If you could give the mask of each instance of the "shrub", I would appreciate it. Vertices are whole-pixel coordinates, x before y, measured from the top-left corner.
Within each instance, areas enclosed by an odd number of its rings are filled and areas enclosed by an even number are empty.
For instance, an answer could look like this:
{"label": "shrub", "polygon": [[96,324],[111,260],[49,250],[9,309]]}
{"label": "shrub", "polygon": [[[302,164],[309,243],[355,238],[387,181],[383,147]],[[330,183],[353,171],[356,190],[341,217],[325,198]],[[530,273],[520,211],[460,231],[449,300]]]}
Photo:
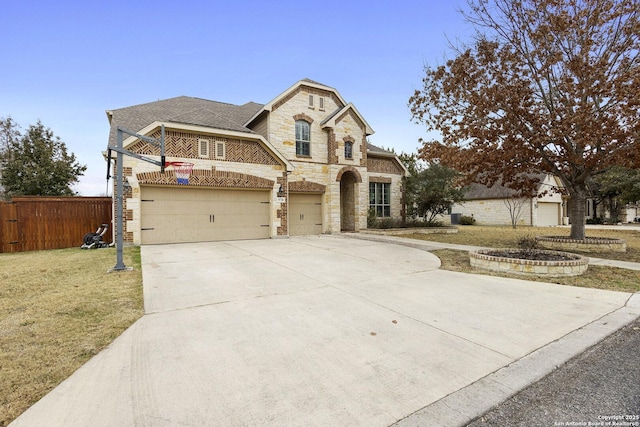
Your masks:
{"label": "shrub", "polygon": [[469,216],[461,215],[460,217],[459,224],[462,225],[474,225],[476,222],[475,218],[473,216]]}
{"label": "shrub", "polygon": [[375,227],[377,220],[376,210],[373,208],[369,208],[367,212],[367,227],[370,228],[375,228]]}
{"label": "shrub", "polygon": [[394,219],[390,218],[380,218],[382,219],[378,219],[376,224],[377,228],[384,229],[396,228],[397,223]]}
{"label": "shrub", "polygon": [[537,249],[538,247],[538,242],[535,236],[530,234],[527,234],[522,236],[517,239],[517,246],[519,249],[528,250]]}

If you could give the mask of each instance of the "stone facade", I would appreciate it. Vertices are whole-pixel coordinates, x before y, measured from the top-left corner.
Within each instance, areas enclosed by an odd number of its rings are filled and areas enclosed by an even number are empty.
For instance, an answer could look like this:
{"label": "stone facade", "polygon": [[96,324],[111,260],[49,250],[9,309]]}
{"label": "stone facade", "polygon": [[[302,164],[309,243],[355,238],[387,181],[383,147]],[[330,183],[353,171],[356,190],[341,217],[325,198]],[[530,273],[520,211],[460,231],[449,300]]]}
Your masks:
{"label": "stone facade", "polygon": [[[152,138],[160,138],[160,124],[165,125],[165,154],[167,162],[187,161],[195,164],[187,186],[216,189],[271,189],[270,237],[288,235],[288,198],[290,193],[322,194],[322,233],[357,231],[366,229],[369,204],[369,182],[389,182],[391,190],[391,217],[401,216],[402,179],[406,171],[394,154],[378,149],[370,151],[366,138],[373,132],[354,106],[344,101],[336,90],[312,81],[302,80],[264,106],[250,103],[238,106],[182,97],[108,112],[112,126],[132,127],[135,121],[136,131]],[[135,243],[141,243],[141,213],[140,204],[141,186],[177,186],[175,171],[168,166],[163,174],[157,166],[134,157],[125,156],[123,161],[129,189],[125,195],[125,240]],[[125,148],[134,153],[159,161],[160,149],[146,141],[131,137],[125,140]],[[296,119],[308,122],[310,130],[310,155],[296,154]],[[168,109],[156,118],[148,111],[159,111],[160,107]],[[180,121],[165,119],[175,113]],[[147,123],[139,119],[144,113],[148,116]],[[192,117],[186,113],[191,107],[194,112]],[[348,145],[352,149],[348,152],[344,149]],[[206,114],[210,108],[214,114]]]}
{"label": "stone facade", "polygon": [[[520,212],[517,221],[517,225],[530,226],[537,226],[562,225],[564,214],[566,207],[562,195],[550,189],[558,185],[553,177],[549,175],[540,184],[538,196],[529,198],[514,200],[500,195],[498,191],[489,191],[485,197],[473,197],[452,207],[452,213],[459,213],[466,216],[472,216],[478,225],[511,225],[511,217],[509,206],[517,203],[521,205]],[[557,213],[550,219],[548,208]],[[440,218],[445,221],[449,218]]]}

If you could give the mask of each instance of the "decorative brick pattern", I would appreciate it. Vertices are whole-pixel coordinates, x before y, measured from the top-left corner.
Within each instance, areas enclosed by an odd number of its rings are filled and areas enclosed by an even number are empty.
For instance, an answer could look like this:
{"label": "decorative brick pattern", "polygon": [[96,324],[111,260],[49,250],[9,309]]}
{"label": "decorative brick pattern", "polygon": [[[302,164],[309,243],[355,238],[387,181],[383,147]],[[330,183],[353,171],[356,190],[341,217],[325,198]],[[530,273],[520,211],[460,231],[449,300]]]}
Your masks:
{"label": "decorative brick pattern", "polygon": [[395,160],[391,158],[387,158],[369,157],[367,161],[368,172],[374,172],[396,174],[403,175],[404,172],[400,166]]}
{"label": "decorative brick pattern", "polygon": [[[198,147],[198,139],[204,139],[209,140],[211,145],[217,141],[225,141],[225,159],[216,159],[219,161],[275,165],[280,164],[279,160],[272,155],[257,141],[244,140],[227,138],[221,138],[210,135],[173,131],[165,131],[165,155],[169,157],[190,158],[199,158]],[[129,150],[142,155],[160,155],[160,149],[147,142],[139,141],[128,147]],[[215,159],[215,153],[213,145],[209,151],[209,159]],[[160,131],[157,131],[150,135],[153,138],[160,138]]]}
{"label": "decorative brick pattern", "polygon": [[[259,188],[272,189],[275,181],[267,179],[245,174],[235,172],[223,171],[193,170],[190,177],[188,186],[195,187],[236,188]],[[142,185],[148,184],[165,185],[178,185],[174,171],[170,170],[166,170],[164,174],[158,171],[141,173],[137,174],[138,183]]]}
{"label": "decorative brick pattern", "polygon": [[321,184],[309,181],[304,180],[302,181],[289,182],[289,192],[304,193],[325,193],[326,189],[326,186]]}
{"label": "decorative brick pattern", "polygon": [[[278,236],[284,236],[288,235],[288,220],[287,222],[288,214],[287,216],[288,208],[288,195],[285,191],[286,202],[280,204],[281,208],[277,210],[276,215],[279,220],[280,218],[280,226],[278,226],[276,232]],[[277,177],[277,184],[282,185],[283,188],[287,188],[288,184],[288,175],[285,171],[281,177]]]}
{"label": "decorative brick pattern", "polygon": [[338,148],[338,142],[337,144],[335,133],[333,129],[329,127],[328,132],[328,155],[327,159],[329,164],[338,164],[339,160],[338,156],[337,156],[336,152]]}

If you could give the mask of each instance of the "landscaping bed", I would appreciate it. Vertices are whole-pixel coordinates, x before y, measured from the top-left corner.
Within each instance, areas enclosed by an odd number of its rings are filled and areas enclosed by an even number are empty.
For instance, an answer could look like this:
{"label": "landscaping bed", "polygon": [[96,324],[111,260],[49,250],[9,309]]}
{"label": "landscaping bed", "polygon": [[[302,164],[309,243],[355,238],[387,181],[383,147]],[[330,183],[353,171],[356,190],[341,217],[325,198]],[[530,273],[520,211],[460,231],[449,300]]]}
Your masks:
{"label": "landscaping bed", "polygon": [[571,276],[583,274],[588,269],[588,258],[569,253],[534,249],[486,249],[469,253],[471,266],[487,270],[507,272],[520,275],[553,276]]}

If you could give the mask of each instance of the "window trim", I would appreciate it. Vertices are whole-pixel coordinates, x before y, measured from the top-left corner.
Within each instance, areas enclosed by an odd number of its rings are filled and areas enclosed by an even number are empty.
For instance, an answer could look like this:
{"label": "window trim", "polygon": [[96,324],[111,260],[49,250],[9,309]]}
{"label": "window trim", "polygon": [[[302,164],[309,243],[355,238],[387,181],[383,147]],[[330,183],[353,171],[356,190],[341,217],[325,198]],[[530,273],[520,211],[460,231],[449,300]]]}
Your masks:
{"label": "window trim", "polygon": [[[295,135],[296,147],[295,151],[297,157],[311,157],[311,124],[305,120],[295,120]],[[298,123],[302,124],[302,123],[306,125],[308,130],[308,140],[302,139],[303,135],[298,134]],[[306,151],[304,149],[306,145]]]}
{"label": "window trim", "polygon": [[214,155],[215,159],[220,159],[222,160],[226,158],[226,141],[222,140],[215,140],[214,143],[215,150]]}
{"label": "window trim", "polygon": [[[353,160],[353,142],[349,141],[345,141],[344,146],[344,156],[346,160]],[[349,150],[347,150],[347,147],[349,147]]]}
{"label": "window trim", "polygon": [[198,156],[201,158],[209,158],[210,156],[210,140],[200,138],[202,139],[198,139]]}

